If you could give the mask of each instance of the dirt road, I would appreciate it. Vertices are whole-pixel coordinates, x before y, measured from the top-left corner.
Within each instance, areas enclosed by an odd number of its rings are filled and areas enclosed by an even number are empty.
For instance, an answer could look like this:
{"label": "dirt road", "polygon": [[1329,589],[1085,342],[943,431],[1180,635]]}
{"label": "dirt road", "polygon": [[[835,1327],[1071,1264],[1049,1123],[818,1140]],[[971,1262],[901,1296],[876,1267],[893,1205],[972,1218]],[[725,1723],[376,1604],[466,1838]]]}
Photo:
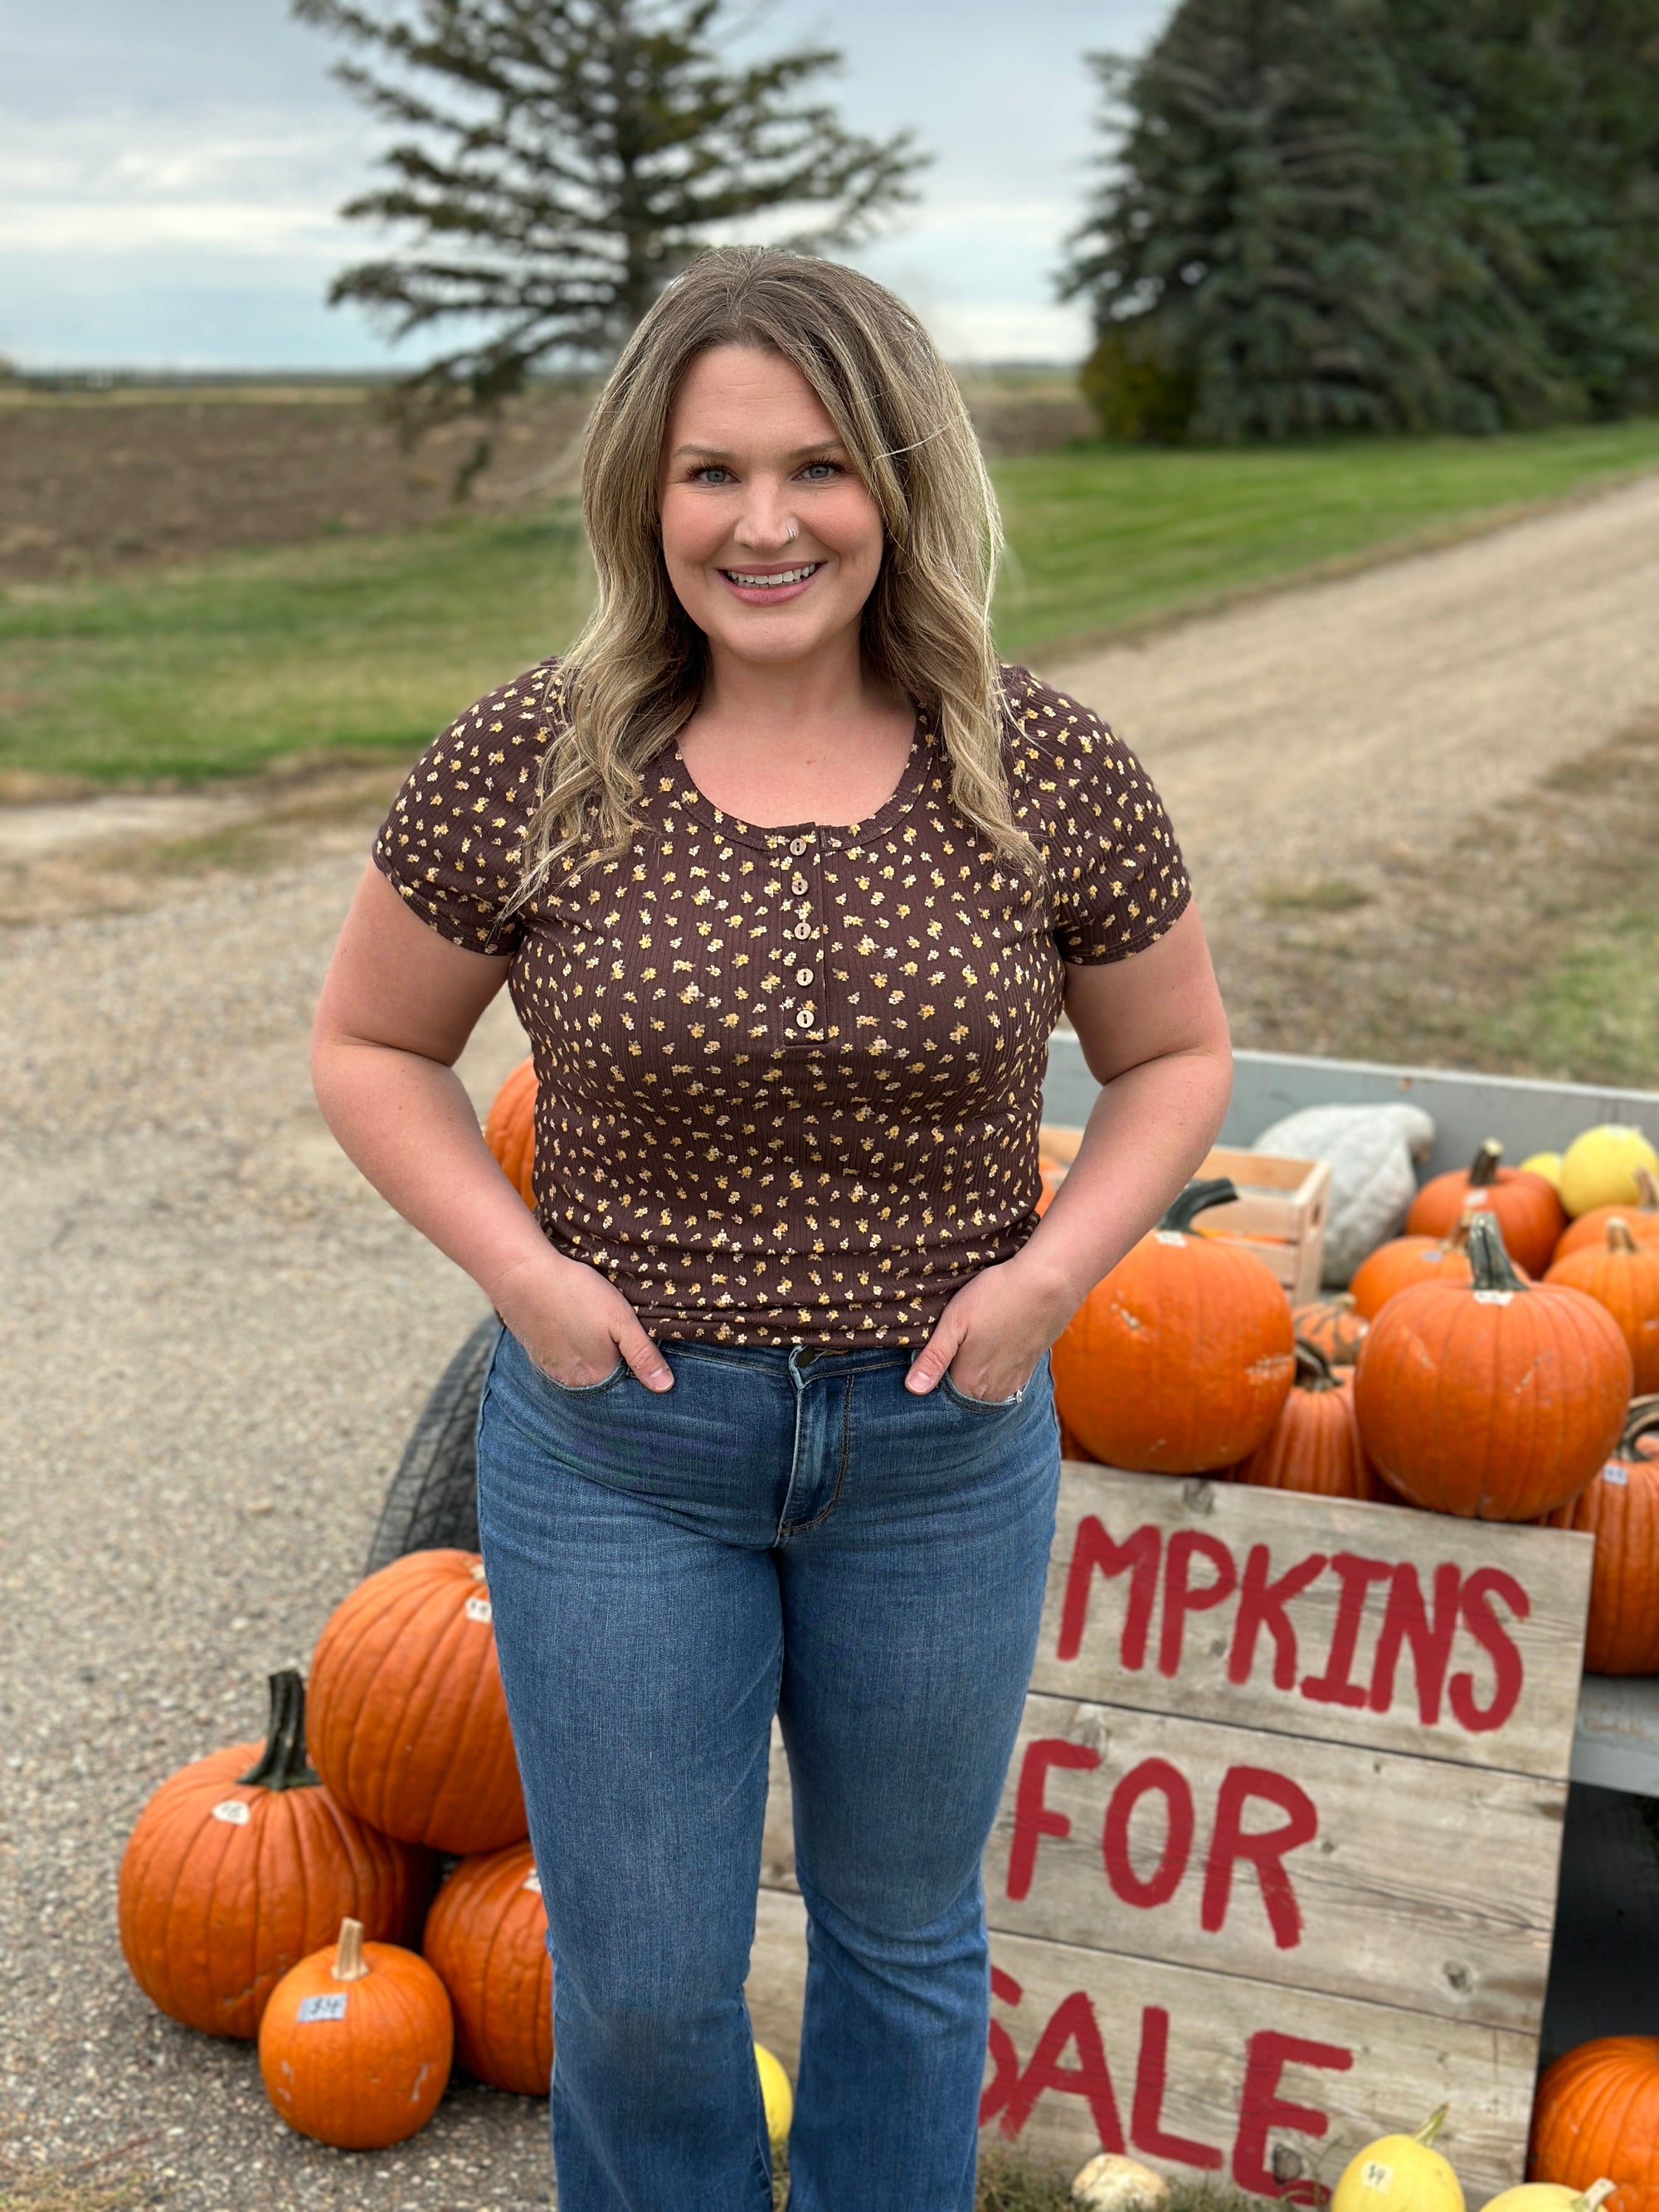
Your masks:
{"label": "dirt road", "polygon": [[[547,2202],[543,2109],[464,2086],[414,2142],[380,2158],[343,2158],[289,2136],[266,2107],[247,2049],[204,2041],[157,2018],[127,1979],[114,1940],[113,1879],[124,1835],[150,1788],[181,1760],[258,1732],[267,1670],[304,1661],[327,1610],[354,1579],[400,1444],[443,1360],[482,1310],[476,1291],[382,1209],[332,1148],[308,1097],[303,1047],[313,994],[364,844],[362,796],[333,816],[301,813],[246,874],[228,847],[202,876],[106,848],[99,863],[132,912],[80,915],[61,875],[52,920],[0,934],[0,1228],[7,1256],[0,1318],[0,2166],[113,2154],[102,2178],[130,2169],[180,2212],[516,2209]],[[1499,802],[1524,811],[1540,776],[1602,745],[1659,695],[1659,479],[1446,551],[1255,604],[1050,673],[1113,715],[1167,789],[1227,965],[1248,949],[1263,884],[1347,875],[1368,884]],[[31,872],[62,866],[62,839],[19,814],[0,821],[11,915],[28,913]],[[519,1049],[510,1019],[498,1009],[470,1051],[466,1071],[481,1101]]]}

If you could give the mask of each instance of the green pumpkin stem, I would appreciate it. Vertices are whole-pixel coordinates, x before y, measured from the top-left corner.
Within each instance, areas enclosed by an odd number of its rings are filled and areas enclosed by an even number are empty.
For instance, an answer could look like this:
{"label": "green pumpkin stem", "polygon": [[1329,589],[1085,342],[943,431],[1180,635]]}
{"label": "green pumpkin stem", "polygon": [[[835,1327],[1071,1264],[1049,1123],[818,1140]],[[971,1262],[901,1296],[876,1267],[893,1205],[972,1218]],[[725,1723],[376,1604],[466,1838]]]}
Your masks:
{"label": "green pumpkin stem", "polygon": [[1501,1140],[1489,1137],[1481,1145],[1468,1170],[1468,1180],[1470,1188],[1486,1188],[1497,1183],[1503,1150]]}
{"label": "green pumpkin stem", "polygon": [[1477,1291],[1518,1292],[1528,1288],[1510,1260],[1498,1224],[1489,1210],[1479,1209],[1470,1218],[1468,1231],[1468,1250],[1473,1273],[1473,1288]]}
{"label": "green pumpkin stem", "polygon": [[319,1784],[320,1778],[307,1765],[305,1737],[305,1691],[302,1675],[292,1668],[274,1673],[269,1677],[270,1710],[267,1739],[260,1758],[247,1773],[237,1778],[240,1784],[259,1786],[275,1791]]}
{"label": "green pumpkin stem", "polygon": [[1439,2134],[1448,2117],[1449,2110],[1449,2104],[1443,2104],[1435,2109],[1415,2134],[1413,2140],[1425,2147],[1431,2146]]}
{"label": "green pumpkin stem", "polygon": [[1295,1387],[1317,1392],[1340,1387],[1330,1362],[1320,1350],[1302,1338],[1297,1337],[1293,1347],[1296,1369]]}
{"label": "green pumpkin stem", "polygon": [[1187,1233],[1196,1213],[1217,1205],[1237,1200],[1239,1194],[1231,1178],[1224,1176],[1189,1182],[1173,1201],[1158,1224],[1159,1231]]}

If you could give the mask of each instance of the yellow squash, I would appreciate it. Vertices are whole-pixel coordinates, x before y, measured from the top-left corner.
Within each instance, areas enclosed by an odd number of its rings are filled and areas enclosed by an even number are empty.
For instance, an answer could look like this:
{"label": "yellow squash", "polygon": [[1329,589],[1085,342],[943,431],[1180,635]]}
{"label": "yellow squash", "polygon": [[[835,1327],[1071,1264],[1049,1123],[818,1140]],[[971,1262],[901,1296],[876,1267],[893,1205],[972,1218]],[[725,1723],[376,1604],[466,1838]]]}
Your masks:
{"label": "yellow squash", "polygon": [[1563,1155],[1555,1152],[1540,1152],[1528,1158],[1521,1163],[1522,1170],[1541,1175],[1559,1194]]}
{"label": "yellow squash", "polygon": [[754,2049],[761,2082],[769,2141],[775,2148],[787,2142],[793,2115],[793,2093],[788,2076],[780,2061],[768,2050],[756,2043]]}
{"label": "yellow squash", "polygon": [[1642,1195],[1634,1170],[1644,1166],[1651,1173],[1659,1173],[1659,1154],[1640,1128],[1627,1125],[1608,1123],[1589,1129],[1574,1139],[1563,1157],[1559,1189],[1564,1207],[1573,1218],[1601,1205],[1636,1205]]}
{"label": "yellow squash", "polygon": [[1481,2212],[1597,2212],[1603,2201],[1614,2191],[1617,2185],[1610,2179],[1599,2180],[1581,2194],[1566,2184],[1539,2183],[1522,2185],[1510,2188],[1489,2200]]}
{"label": "yellow squash", "polygon": [[1332,2196],[1331,2212],[1466,2212],[1463,2194],[1455,2172],[1443,2155],[1431,2147],[1449,2109],[1443,2105],[1412,2135],[1388,2135],[1363,2148],[1345,2169]]}

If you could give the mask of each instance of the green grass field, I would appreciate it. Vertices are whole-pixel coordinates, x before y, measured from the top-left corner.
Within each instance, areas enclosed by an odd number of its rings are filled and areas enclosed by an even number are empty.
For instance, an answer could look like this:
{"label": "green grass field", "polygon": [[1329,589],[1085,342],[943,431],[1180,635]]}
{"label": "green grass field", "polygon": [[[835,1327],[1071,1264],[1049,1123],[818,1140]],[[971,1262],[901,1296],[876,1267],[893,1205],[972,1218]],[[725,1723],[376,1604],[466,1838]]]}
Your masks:
{"label": "green grass field", "polygon": [[[118,580],[10,589],[0,596],[0,770],[116,783],[212,778],[321,752],[410,754],[474,696],[568,641],[589,588],[579,532],[568,508],[540,520],[466,520],[406,536],[343,538]],[[1659,420],[1486,440],[1358,441],[1260,451],[1173,452],[1082,444],[996,465],[1011,549],[997,613],[1001,648],[1017,658],[1111,631],[1659,465]]]}

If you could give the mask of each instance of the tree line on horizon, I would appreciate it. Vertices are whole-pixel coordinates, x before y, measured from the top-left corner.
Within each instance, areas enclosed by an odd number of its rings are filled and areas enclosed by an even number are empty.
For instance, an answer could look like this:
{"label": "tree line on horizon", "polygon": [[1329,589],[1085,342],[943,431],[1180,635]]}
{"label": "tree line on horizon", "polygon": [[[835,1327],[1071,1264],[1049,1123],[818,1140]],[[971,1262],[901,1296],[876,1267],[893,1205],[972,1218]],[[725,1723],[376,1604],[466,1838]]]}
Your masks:
{"label": "tree line on horizon", "polygon": [[[1061,295],[1090,301],[1097,337],[1082,384],[1109,437],[1233,442],[1340,430],[1486,430],[1634,413],[1659,404],[1659,0],[1183,0],[1144,56],[1087,55],[1103,93],[1099,179],[1060,279]],[[347,42],[335,76],[394,132],[378,161],[386,180],[342,210],[406,241],[338,275],[328,296],[364,306],[395,337],[447,329],[455,339],[395,389],[408,431],[463,410],[483,426],[461,483],[485,464],[500,404],[551,367],[605,367],[661,289],[715,239],[759,235],[812,252],[855,246],[909,201],[927,157],[907,131],[880,140],[850,131],[813,88],[842,57],[827,46],[734,60],[735,0],[290,0],[296,17]]]}

